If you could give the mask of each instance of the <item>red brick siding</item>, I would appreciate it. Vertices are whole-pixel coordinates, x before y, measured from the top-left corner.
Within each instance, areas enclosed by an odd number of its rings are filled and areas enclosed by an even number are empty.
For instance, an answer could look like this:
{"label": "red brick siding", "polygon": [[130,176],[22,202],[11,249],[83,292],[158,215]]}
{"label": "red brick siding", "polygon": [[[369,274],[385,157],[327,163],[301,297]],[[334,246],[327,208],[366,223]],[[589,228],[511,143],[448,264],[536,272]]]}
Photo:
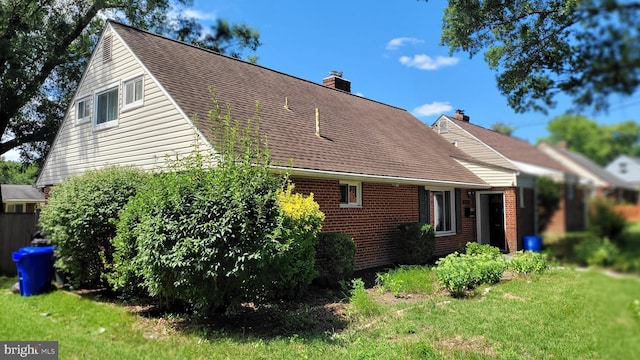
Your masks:
{"label": "red brick siding", "polygon": [[[469,196],[469,191],[465,189],[461,189],[460,202],[461,214],[456,214],[456,216],[462,216],[461,232],[458,234],[436,237],[436,243],[435,256],[443,256],[456,251],[463,251],[467,242],[477,242],[476,227],[476,217],[466,217],[464,209],[466,207],[477,207],[475,199],[475,194]],[[431,209],[430,213],[431,215],[430,223],[434,224],[434,216],[435,212],[433,208],[434,201],[433,198],[433,193],[431,193],[430,203]]]}
{"label": "red brick siding", "polygon": [[562,233],[570,231],[582,231],[586,229],[585,218],[584,190],[581,188],[575,188],[573,198],[569,200],[566,185],[561,188],[561,198],[558,210],[553,215],[548,225],[543,231],[555,233]]}

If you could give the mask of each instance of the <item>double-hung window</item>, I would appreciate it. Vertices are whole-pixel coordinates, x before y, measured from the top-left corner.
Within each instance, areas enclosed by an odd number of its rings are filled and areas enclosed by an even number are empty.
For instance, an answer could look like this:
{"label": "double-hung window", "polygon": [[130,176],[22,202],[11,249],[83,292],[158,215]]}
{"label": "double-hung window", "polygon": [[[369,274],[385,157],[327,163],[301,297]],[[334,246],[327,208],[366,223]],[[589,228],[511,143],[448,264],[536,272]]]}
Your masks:
{"label": "double-hung window", "polygon": [[91,117],[90,110],[90,99],[89,97],[78,100],[76,103],[76,113],[77,123],[83,123],[89,121]]}
{"label": "double-hung window", "polygon": [[455,211],[454,200],[455,196],[453,190],[435,190],[437,191],[432,191],[434,204],[434,223],[436,234],[455,233]]}
{"label": "double-hung window", "polygon": [[143,76],[139,76],[132,79],[123,82],[123,109],[135,107],[139,106],[143,104],[143,97],[144,91],[143,80]]}
{"label": "double-hung window", "polygon": [[357,207],[362,205],[362,198],[361,183],[357,182],[340,182],[340,207]]}
{"label": "double-hung window", "polygon": [[117,86],[101,92],[96,93],[95,98],[95,124],[96,128],[103,128],[117,125],[118,115],[118,88]]}

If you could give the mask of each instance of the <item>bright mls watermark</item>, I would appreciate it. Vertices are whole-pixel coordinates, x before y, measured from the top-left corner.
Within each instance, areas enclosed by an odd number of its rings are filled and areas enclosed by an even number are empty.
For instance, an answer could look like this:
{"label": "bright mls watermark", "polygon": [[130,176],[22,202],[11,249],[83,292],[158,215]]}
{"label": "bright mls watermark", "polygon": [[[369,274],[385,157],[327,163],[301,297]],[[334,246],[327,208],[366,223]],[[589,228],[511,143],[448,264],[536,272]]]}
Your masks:
{"label": "bright mls watermark", "polygon": [[0,341],[0,359],[4,360],[17,359],[49,360],[58,360],[58,341]]}

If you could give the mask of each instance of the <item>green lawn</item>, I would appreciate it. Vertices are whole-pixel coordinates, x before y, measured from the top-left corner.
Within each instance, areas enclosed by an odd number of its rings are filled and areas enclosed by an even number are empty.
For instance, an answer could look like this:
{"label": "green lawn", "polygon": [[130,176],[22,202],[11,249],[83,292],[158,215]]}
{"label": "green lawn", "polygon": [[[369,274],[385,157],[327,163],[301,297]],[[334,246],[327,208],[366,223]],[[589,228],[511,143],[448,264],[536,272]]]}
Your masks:
{"label": "green lawn", "polygon": [[379,289],[369,289],[369,297],[383,306],[375,315],[361,316],[351,304],[345,304],[345,316],[335,315],[326,308],[339,308],[340,304],[325,305],[317,300],[292,308],[283,303],[273,305],[269,308],[229,319],[219,318],[195,325],[177,315],[140,316],[119,305],[63,291],[25,298],[10,293],[9,289],[15,279],[0,278],[0,340],[58,340],[61,359],[319,359],[449,359],[454,358],[475,359],[628,359],[640,354],[640,315],[630,307],[634,300],[640,299],[640,282],[636,277],[612,278],[597,271],[578,271],[567,269],[555,269],[538,276],[508,280],[492,287],[480,287],[472,298],[454,299],[441,292],[430,295],[413,294],[396,298],[389,292],[383,294]]}

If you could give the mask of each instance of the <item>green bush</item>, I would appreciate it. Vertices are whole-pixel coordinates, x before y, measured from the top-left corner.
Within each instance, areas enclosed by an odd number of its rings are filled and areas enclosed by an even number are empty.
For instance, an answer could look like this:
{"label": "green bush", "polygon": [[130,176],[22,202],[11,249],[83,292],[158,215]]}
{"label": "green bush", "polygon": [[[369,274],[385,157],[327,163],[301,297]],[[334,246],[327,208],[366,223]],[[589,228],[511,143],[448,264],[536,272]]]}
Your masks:
{"label": "green bush", "polygon": [[57,247],[56,252],[57,258],[55,266],[64,271],[70,284],[75,287],[95,288],[105,285],[103,276],[113,261],[113,246],[111,242],[116,233],[116,228],[112,221],[118,217],[118,213],[146,180],[147,176],[142,170],[119,167],[108,167],[100,170],[91,170],[79,176],[69,178],[63,183],[52,188],[47,204],[42,210],[39,221],[40,226],[46,235]]}
{"label": "green bush", "polygon": [[402,258],[402,262],[408,265],[421,264],[425,264],[433,257],[435,250],[435,230],[432,225],[425,223],[409,223],[400,225],[400,242]]}
{"label": "green bush", "polygon": [[519,251],[514,253],[508,264],[509,269],[519,274],[526,274],[541,273],[545,271],[548,267],[547,259],[545,255],[540,253],[528,251]]}
{"label": "green bush", "polygon": [[324,286],[336,286],[343,280],[347,279],[354,269],[355,263],[356,246],[352,237],[345,233],[331,232],[321,232],[316,249],[316,277],[315,281]]}
{"label": "green bush", "polygon": [[623,215],[615,211],[613,200],[607,198],[595,197],[590,200],[588,206],[588,228],[596,237],[603,238],[607,238],[616,243],[620,238],[624,231],[626,226],[626,220]]}
{"label": "green bush", "polygon": [[282,230],[283,244],[287,247],[285,251],[280,252],[273,260],[269,270],[277,274],[274,284],[274,296],[291,298],[302,295],[307,286],[311,283],[315,276],[315,269],[316,247],[324,218],[324,214],[320,211],[319,206],[313,199],[313,194],[306,196],[292,192],[294,188],[292,184],[284,191],[278,193],[276,202],[283,215],[283,225]]}
{"label": "green bush", "polygon": [[574,255],[577,261],[582,265],[597,266],[610,266],[614,264],[615,260],[619,253],[619,251],[615,244],[614,244],[606,238],[602,239],[594,237],[588,237],[574,247]]}
{"label": "green bush", "polygon": [[469,255],[487,255],[494,259],[504,258],[504,256],[499,248],[492,246],[488,244],[480,244],[476,242],[468,242],[465,247],[465,253]]}
{"label": "green bush", "polygon": [[489,284],[498,283],[507,267],[503,254],[495,258],[490,254],[484,253],[469,255],[455,252],[437,261],[435,270],[437,279],[453,296],[460,296],[464,295],[466,290],[471,290],[483,283]]}

